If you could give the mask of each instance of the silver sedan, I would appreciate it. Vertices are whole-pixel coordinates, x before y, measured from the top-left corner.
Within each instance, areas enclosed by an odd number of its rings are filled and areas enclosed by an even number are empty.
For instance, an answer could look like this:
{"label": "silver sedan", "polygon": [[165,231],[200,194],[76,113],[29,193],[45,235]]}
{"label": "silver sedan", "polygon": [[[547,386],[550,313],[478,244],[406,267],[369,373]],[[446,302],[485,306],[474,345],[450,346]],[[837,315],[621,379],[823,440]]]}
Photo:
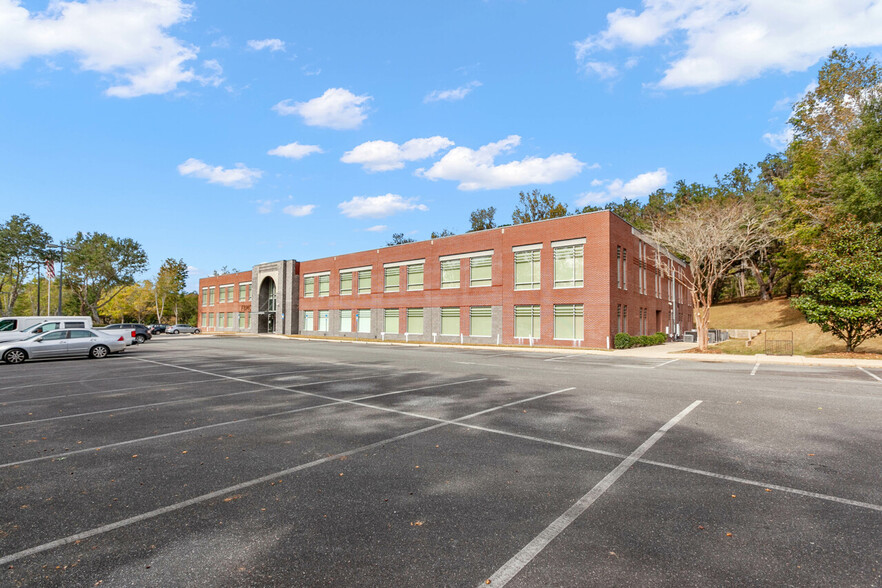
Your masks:
{"label": "silver sedan", "polygon": [[169,334],[189,333],[198,334],[201,332],[199,328],[184,324],[177,324],[167,327],[165,332]]}
{"label": "silver sedan", "polygon": [[104,358],[109,354],[123,351],[126,346],[124,338],[118,334],[112,334],[90,329],[64,329],[36,335],[24,340],[0,343],[0,356],[7,364],[16,364],[21,363],[28,359],[37,359],[63,357],[88,357],[97,359]]}

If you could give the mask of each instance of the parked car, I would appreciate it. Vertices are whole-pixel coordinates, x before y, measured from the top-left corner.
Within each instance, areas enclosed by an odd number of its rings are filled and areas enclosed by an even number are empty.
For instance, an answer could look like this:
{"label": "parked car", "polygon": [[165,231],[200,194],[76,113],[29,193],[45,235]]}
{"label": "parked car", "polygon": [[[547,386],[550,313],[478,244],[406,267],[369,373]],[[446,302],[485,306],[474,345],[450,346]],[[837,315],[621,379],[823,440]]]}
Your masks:
{"label": "parked car", "polygon": [[120,333],[115,335],[103,332],[97,329],[57,329],[46,333],[36,334],[25,340],[10,341],[0,344],[0,359],[9,364],[18,364],[30,359],[38,359],[58,357],[88,357],[98,359],[103,358],[110,354],[124,351],[126,345],[124,336]]}
{"label": "parked car", "polygon": [[149,326],[150,330],[151,330],[152,334],[165,334],[169,326],[168,324],[155,324]]}
{"label": "parked car", "polygon": [[133,330],[136,332],[133,336],[137,344],[141,344],[153,338],[149,330],[145,325],[138,323],[120,323],[118,324],[110,324],[102,328],[105,330],[114,330],[118,329],[127,330]]}
{"label": "parked car", "polygon": [[196,327],[184,324],[177,324],[169,327],[165,332],[174,334],[185,333],[190,333],[197,334],[201,333],[200,329]]}
{"label": "parked car", "polygon": [[32,336],[63,328],[69,329],[74,328],[91,328],[92,325],[90,317],[71,317],[64,320],[48,321],[39,322],[21,330],[0,332],[0,342],[12,341],[28,339]]}

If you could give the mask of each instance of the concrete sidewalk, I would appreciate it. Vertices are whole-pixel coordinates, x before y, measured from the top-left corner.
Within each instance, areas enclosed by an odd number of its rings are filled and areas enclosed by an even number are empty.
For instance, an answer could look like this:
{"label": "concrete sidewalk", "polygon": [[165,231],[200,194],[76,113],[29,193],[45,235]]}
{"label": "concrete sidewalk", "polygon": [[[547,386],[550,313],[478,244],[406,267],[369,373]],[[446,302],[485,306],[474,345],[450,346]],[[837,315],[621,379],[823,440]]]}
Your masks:
{"label": "concrete sidewalk", "polygon": [[738,355],[707,353],[685,353],[695,347],[695,343],[666,343],[662,345],[616,350],[590,349],[567,347],[534,347],[495,345],[465,345],[386,341],[367,339],[351,339],[329,338],[312,336],[267,334],[261,335],[230,333],[218,334],[208,333],[202,335],[223,337],[238,336],[266,337],[293,340],[335,342],[357,344],[418,347],[449,347],[453,348],[524,352],[547,353],[561,355],[579,354],[588,355],[599,355],[611,357],[630,357],[650,359],[695,361],[721,363],[776,364],[789,365],[861,367],[875,369],[882,369],[882,360],[865,359],[823,358],[800,356],[774,356],[762,354],[750,355]]}

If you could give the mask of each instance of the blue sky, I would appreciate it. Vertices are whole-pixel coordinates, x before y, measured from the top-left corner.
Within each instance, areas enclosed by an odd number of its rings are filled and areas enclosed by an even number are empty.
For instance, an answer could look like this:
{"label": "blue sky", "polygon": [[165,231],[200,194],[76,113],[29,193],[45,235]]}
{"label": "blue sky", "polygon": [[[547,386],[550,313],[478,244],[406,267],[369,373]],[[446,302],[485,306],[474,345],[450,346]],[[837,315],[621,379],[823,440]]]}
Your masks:
{"label": "blue sky", "polygon": [[742,162],[754,163],[785,145],[790,104],[812,83],[819,65],[832,47],[846,44],[859,53],[877,56],[882,40],[882,5],[868,0],[623,2],[468,0],[437,2],[343,2],[123,0],[64,2],[0,0],[0,219],[25,212],[59,240],[81,230],[131,237],[145,246],[154,272],[165,257],[184,258],[194,280],[224,266],[245,269],[265,260],[315,258],[385,245],[394,231],[422,240],[434,230],[466,231],[471,210],[495,205],[498,223],[509,222],[519,191],[539,188],[573,207],[648,194],[677,180],[708,182]]}

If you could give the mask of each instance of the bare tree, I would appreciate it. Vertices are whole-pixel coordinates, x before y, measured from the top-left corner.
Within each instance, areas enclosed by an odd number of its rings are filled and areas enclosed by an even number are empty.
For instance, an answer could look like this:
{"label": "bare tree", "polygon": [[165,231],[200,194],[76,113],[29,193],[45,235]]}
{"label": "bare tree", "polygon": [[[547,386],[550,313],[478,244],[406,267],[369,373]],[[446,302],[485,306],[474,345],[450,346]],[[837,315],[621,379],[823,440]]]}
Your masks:
{"label": "bare tree", "polygon": [[771,228],[778,220],[773,214],[761,212],[751,200],[722,199],[718,200],[708,200],[683,206],[674,214],[653,220],[649,235],[661,246],[685,258],[689,267],[689,272],[677,271],[677,265],[662,263],[660,250],[656,249],[656,265],[664,276],[672,277],[689,291],[693,307],[693,316],[698,335],[699,350],[707,350],[709,320],[714,288],[732,267],[759,251],[770,246],[775,237]]}

